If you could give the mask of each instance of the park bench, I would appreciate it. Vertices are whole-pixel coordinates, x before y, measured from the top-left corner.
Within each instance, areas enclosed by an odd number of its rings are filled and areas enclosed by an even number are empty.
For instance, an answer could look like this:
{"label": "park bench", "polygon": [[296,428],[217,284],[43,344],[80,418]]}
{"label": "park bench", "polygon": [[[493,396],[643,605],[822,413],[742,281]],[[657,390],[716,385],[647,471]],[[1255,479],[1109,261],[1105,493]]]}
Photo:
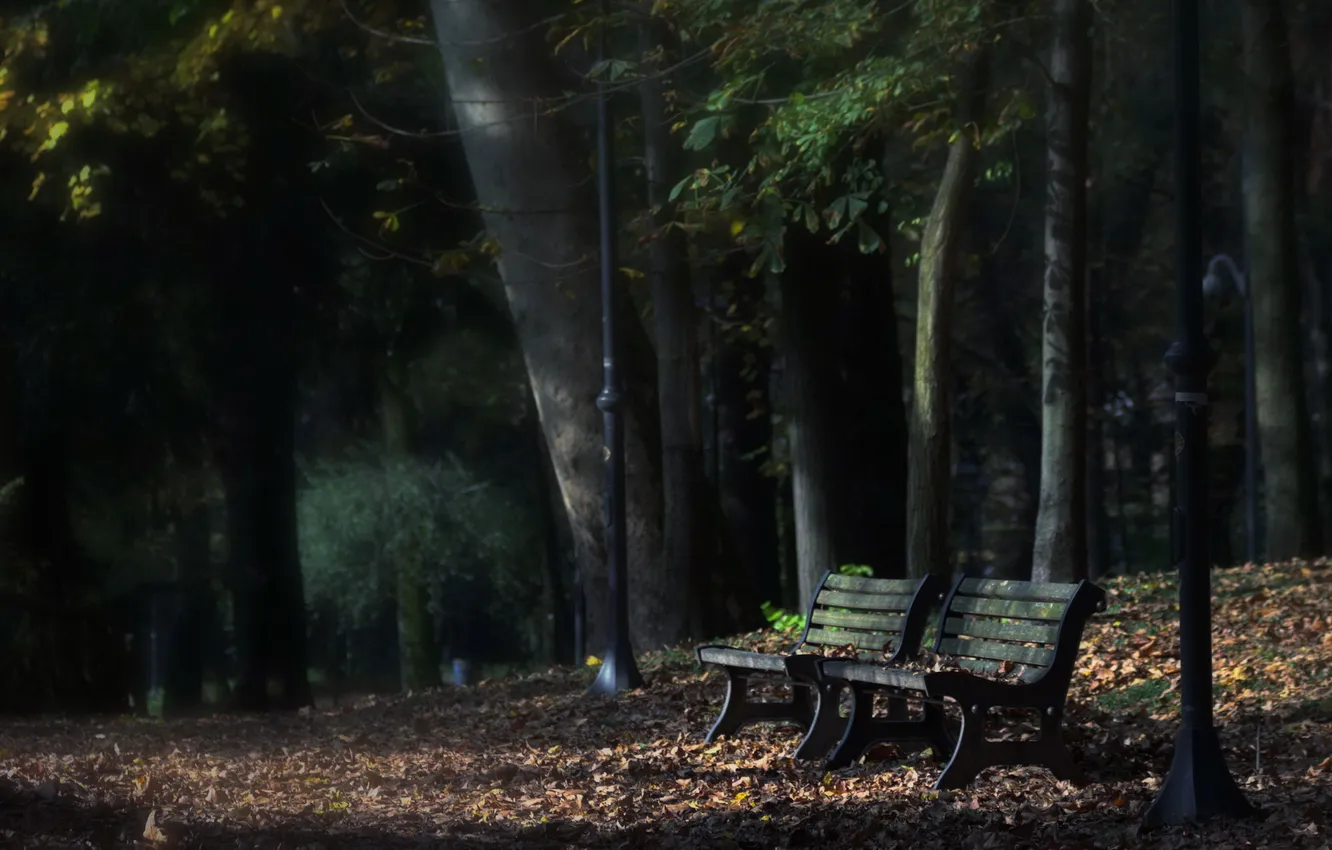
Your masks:
{"label": "park bench", "polygon": [[[1059,779],[1081,782],[1084,776],[1071,759],[1063,740],[1061,721],[1084,626],[1092,614],[1105,609],[1105,591],[1090,583],[1056,584],[964,578],[958,581],[944,603],[934,644],[935,663],[953,663],[958,669],[930,670],[929,666],[834,659],[823,660],[817,675],[824,690],[848,686],[853,704],[839,745],[828,762],[829,770],[853,764],[873,743],[919,741],[930,743],[938,759],[951,749],[953,755],[934,786],[939,789],[964,788],[987,766],[1044,765]],[[1040,713],[1038,736],[1033,740],[987,740],[992,710],[1023,709]],[[961,707],[962,725],[955,738],[945,721],[944,700],[954,701]],[[874,696],[888,696],[887,718],[874,717]],[[924,712],[916,719],[907,719],[908,700],[921,703]]]}
{"label": "park bench", "polygon": [[[899,580],[849,576],[829,572],[821,579],[807,614],[805,631],[791,649],[783,654],[758,653],[721,645],[700,645],[695,652],[700,664],[719,666],[729,677],[725,703],[706,739],[708,743],[723,735],[734,735],[742,726],[759,721],[791,721],[806,731],[795,757],[815,758],[824,756],[841,735],[844,722],[836,708],[842,685],[822,684],[818,671],[819,652],[854,645],[861,657],[877,657],[899,662],[918,655],[930,609],[941,601],[948,586],[934,576],[918,580]],[[751,684],[756,680],[791,684],[792,698],[782,702],[751,701]]]}

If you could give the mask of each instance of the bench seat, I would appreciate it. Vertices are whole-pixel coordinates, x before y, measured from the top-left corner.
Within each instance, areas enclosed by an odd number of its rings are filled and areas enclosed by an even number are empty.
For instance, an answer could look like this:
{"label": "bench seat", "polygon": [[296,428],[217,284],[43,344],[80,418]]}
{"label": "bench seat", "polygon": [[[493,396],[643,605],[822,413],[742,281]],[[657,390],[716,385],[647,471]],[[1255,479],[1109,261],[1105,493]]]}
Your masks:
{"label": "bench seat", "polygon": [[[771,654],[748,651],[722,645],[701,645],[695,650],[699,664],[718,666],[727,674],[728,688],[723,708],[706,738],[709,743],[723,735],[734,735],[742,726],[761,721],[788,721],[801,727],[806,734],[796,752],[797,759],[822,758],[841,737],[845,721],[836,708],[843,685],[822,680],[819,663],[825,659],[819,653],[834,648],[855,647],[863,659],[886,658],[893,662],[917,657],[931,608],[942,601],[947,585],[933,576],[914,581],[840,575],[830,572],[825,574],[812,598],[803,633],[788,652]],[[751,701],[751,685],[757,681],[781,682],[792,685],[792,699],[780,702]]]}
{"label": "bench seat", "polygon": [[[905,669],[901,663],[830,659],[820,661],[818,677],[828,687],[840,683],[852,692],[852,711],[837,749],[827,763],[830,770],[853,764],[872,744],[889,741],[928,741],[937,756],[953,753],[935,788],[964,788],[987,766],[1041,764],[1061,779],[1080,782],[1083,778],[1063,743],[1061,721],[1084,626],[1092,614],[1105,609],[1105,591],[1090,583],[1060,584],[963,578],[955,584],[940,614],[934,653],[951,658],[956,668],[924,671]],[[1027,741],[987,741],[986,728],[993,708],[1034,710],[1040,713],[1039,738]],[[942,705],[947,701],[961,705],[963,720],[956,737],[947,727]],[[872,714],[875,694],[889,699],[888,717],[882,719]],[[923,703],[921,719],[906,719],[907,700]]]}

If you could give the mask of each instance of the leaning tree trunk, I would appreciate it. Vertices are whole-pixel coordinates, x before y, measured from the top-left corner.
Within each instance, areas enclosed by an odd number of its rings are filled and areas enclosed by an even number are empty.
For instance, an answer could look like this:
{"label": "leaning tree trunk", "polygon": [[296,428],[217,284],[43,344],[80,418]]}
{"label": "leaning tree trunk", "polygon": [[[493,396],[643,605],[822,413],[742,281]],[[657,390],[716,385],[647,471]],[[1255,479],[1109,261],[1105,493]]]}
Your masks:
{"label": "leaning tree trunk", "polygon": [[910,418],[907,505],[907,566],[909,576],[951,575],[952,567],[949,555],[949,512],[951,477],[951,428],[949,408],[952,383],[951,344],[954,292],[958,268],[958,254],[963,239],[979,148],[980,127],[988,84],[988,49],[983,47],[971,55],[958,118],[961,130],[951,146],[922,241],[920,253],[913,402]]}
{"label": "leaning tree trunk", "polygon": [[[608,629],[603,500],[605,480],[601,415],[594,403],[602,387],[601,318],[597,277],[598,210],[587,173],[587,152],[565,113],[542,106],[560,96],[561,77],[535,25],[538,10],[527,0],[498,0],[482,3],[433,0],[431,7],[451,101],[487,231],[501,244],[498,265],[574,537],[575,550],[587,588],[590,648],[605,645]],[[627,520],[630,617],[635,647],[645,650],[680,640],[688,626],[687,564],[662,561],[662,514],[653,375],[631,374],[626,412]],[[624,324],[625,337],[643,331],[631,321]],[[623,353],[631,352],[635,340],[626,338]]]}
{"label": "leaning tree trunk", "polygon": [[1044,290],[1041,494],[1037,518],[1032,571],[1034,581],[1075,581],[1087,577],[1086,470],[1086,425],[1085,345],[1087,124],[1090,77],[1089,0],[1057,0],[1054,11],[1055,31],[1050,70],[1051,82],[1047,116],[1047,181]]}
{"label": "leaning tree trunk", "polygon": [[1244,50],[1248,82],[1243,191],[1255,338],[1255,376],[1258,428],[1265,479],[1266,555],[1273,561],[1314,554],[1321,546],[1311,431],[1305,390],[1299,329],[1301,302],[1298,261],[1290,117],[1293,105],[1293,80],[1284,18],[1279,0],[1245,0],[1243,7]]}

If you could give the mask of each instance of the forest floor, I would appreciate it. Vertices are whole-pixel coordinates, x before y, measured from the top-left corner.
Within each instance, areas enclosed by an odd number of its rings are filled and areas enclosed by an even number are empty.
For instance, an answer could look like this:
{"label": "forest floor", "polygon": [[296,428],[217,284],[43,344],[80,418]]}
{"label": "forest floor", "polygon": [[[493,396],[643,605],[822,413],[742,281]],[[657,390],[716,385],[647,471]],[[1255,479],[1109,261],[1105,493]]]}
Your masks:
{"label": "forest floor", "polygon": [[[1164,575],[1108,581],[1112,607],[1092,622],[1078,666],[1067,725],[1071,747],[1094,781],[1081,789],[1054,780],[1040,769],[994,769],[960,793],[931,790],[941,768],[925,756],[882,746],[865,764],[833,774],[789,758],[797,737],[789,728],[754,729],[710,746],[701,743],[724,697],[723,677],[698,671],[687,651],[647,654],[641,663],[650,685],[616,700],[583,696],[592,672],[564,670],[403,697],[367,699],[353,706],[284,716],[225,716],[176,721],[52,718],[0,723],[0,846],[205,848],[634,847],[1120,848],[1325,848],[1332,842],[1332,569],[1319,561],[1221,570],[1215,576],[1217,719],[1234,778],[1266,818],[1142,832],[1139,824],[1168,767],[1178,715],[1174,585]],[[746,645],[777,648],[791,637],[759,632],[741,639]]]}

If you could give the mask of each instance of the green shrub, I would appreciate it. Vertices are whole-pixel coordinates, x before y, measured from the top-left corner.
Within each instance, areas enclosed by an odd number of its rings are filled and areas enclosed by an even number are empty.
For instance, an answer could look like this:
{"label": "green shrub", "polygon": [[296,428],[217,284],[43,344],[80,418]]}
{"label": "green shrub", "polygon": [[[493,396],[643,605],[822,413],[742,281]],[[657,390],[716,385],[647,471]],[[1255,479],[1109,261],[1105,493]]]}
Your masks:
{"label": "green shrub", "polygon": [[306,470],[307,484],[298,498],[299,539],[307,602],[314,609],[336,612],[342,622],[355,628],[369,625],[395,598],[398,574],[411,571],[430,589],[430,611],[439,619],[472,602],[455,599],[450,589],[482,583],[489,585],[488,597],[502,601],[508,610],[531,611],[539,605],[542,579],[532,556],[539,542],[516,499],[502,487],[478,481],[457,461],[367,459],[314,463]]}

